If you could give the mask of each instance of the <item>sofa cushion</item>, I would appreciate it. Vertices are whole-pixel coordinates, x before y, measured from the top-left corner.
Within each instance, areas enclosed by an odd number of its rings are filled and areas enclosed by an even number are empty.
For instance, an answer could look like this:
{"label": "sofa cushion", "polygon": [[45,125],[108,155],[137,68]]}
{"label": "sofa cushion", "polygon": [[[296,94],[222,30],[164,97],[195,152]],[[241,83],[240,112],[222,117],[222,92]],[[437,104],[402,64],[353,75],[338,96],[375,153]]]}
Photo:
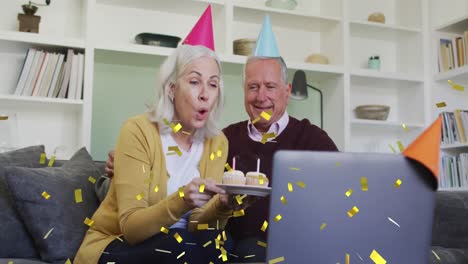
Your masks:
{"label": "sofa cushion", "polygon": [[35,258],[39,257],[32,240],[14,207],[14,205],[5,182],[5,167],[8,166],[35,167],[43,167],[47,165],[39,163],[41,153],[44,153],[44,146],[33,146],[17,150],[3,153],[0,153],[0,224],[0,258],[14,258],[18,257],[25,258]]}
{"label": "sofa cushion", "polygon": [[[82,148],[67,162],[62,167],[32,168],[6,167],[6,180],[17,209],[34,241],[42,260],[49,262],[64,261],[68,258],[73,259],[88,228],[84,223],[86,217],[91,218],[98,205],[98,200],[94,190],[94,185],[87,179],[91,176],[97,179],[100,175],[86,149]],[[81,189],[82,202],[76,203],[75,198],[76,189]],[[51,196],[47,199],[42,196],[44,191]]]}

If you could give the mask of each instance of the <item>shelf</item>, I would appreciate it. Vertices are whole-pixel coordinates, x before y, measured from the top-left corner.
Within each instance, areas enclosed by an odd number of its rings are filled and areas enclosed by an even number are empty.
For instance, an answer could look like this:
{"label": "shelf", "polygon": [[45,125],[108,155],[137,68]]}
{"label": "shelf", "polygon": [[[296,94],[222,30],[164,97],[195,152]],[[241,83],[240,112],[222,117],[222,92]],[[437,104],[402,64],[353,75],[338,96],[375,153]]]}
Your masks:
{"label": "shelf", "polygon": [[[358,119],[352,119],[351,123],[352,125],[363,126],[372,126],[390,128],[395,128],[399,129],[404,130],[402,126],[403,122],[389,121],[372,120]],[[424,124],[410,123],[405,123],[408,129],[421,129],[425,127],[425,125]]]}
{"label": "shelf", "polygon": [[181,13],[186,15],[197,16],[194,14],[200,15],[209,4],[212,4],[213,9],[217,6],[224,6],[225,2],[222,0],[175,0],[171,1],[163,0],[135,0],[131,1],[125,0],[96,0],[98,5],[114,6],[118,6],[127,8],[132,9],[136,9],[149,10],[172,13],[176,15]]}
{"label": "shelf", "polygon": [[468,191],[468,187],[448,187],[450,188],[445,187],[443,188],[439,188],[438,191]]}
{"label": "shelf", "polygon": [[468,83],[468,65],[463,65],[465,66],[461,67],[455,69],[440,73],[436,74],[434,79],[437,81],[445,81],[449,80],[465,82]]}
{"label": "shelf", "polygon": [[287,10],[278,8],[267,7],[263,1],[239,0],[234,2],[233,7],[238,8],[249,9],[255,11],[266,12],[276,14],[284,14],[290,16],[298,16],[311,19],[318,21],[337,22],[341,21],[340,17],[329,16],[317,15],[312,14],[313,11],[309,11],[304,9]]}
{"label": "shelf", "polygon": [[365,21],[353,20],[355,21],[350,21],[351,26],[356,27],[362,27],[365,29],[374,28],[381,31],[393,32],[412,33],[421,33],[421,29],[419,28],[406,27],[402,26],[385,24],[381,23]]}
{"label": "shelf", "polygon": [[54,46],[65,47],[78,48],[83,49],[85,46],[85,40],[75,39],[65,38],[65,39],[61,37],[57,38],[34,33],[19,32],[13,31],[0,31],[0,40],[3,40],[17,42],[30,43],[49,46]]}
{"label": "shelf", "polygon": [[440,148],[443,150],[451,150],[460,149],[464,149],[464,148],[468,150],[468,144],[466,143],[456,143],[458,144],[443,145],[442,144]]}
{"label": "shelf", "polygon": [[453,20],[436,27],[434,30],[436,31],[452,33],[461,34],[468,30],[468,15],[466,15],[459,18],[453,19]]}
{"label": "shelf", "polygon": [[15,107],[13,108],[35,105],[39,105],[54,108],[70,108],[73,110],[80,110],[83,104],[83,100],[75,100],[58,98],[38,97],[27,96],[5,95],[0,95],[0,105],[3,107]]}
{"label": "shelf", "polygon": [[153,46],[136,44],[122,44],[102,43],[98,43],[95,48],[96,50],[113,51],[131,53],[151,55],[164,56],[168,56],[175,50],[172,48]]}
{"label": "shelf", "polygon": [[400,81],[417,82],[422,82],[425,80],[421,77],[419,77],[412,75],[401,73],[383,72],[374,70],[366,69],[355,69],[357,70],[352,70],[351,75],[354,76],[365,77],[383,79]]}

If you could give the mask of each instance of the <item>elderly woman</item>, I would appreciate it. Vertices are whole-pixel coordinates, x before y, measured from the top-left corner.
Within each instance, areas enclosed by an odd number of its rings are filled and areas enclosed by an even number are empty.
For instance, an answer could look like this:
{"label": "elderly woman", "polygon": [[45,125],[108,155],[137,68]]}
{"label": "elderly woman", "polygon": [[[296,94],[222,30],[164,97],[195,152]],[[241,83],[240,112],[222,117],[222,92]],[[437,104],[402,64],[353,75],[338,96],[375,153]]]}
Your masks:
{"label": "elderly woman", "polygon": [[[159,99],[155,108],[147,114],[131,118],[122,127],[115,151],[115,169],[109,192],[105,199],[92,218],[94,224],[90,227],[74,260],[74,264],[89,263],[176,263],[181,262],[200,263],[219,262],[224,249],[216,249],[214,240],[220,235],[228,217],[232,215],[232,201],[215,183],[221,181],[228,150],[227,138],[215,127],[215,121],[219,115],[222,107],[223,91],[220,62],[214,52],[203,46],[181,45],[169,56],[160,69]],[[225,248],[229,247],[229,240],[222,239]],[[210,230],[196,230],[206,225],[210,226]],[[211,245],[206,246],[207,241],[212,241]]]}

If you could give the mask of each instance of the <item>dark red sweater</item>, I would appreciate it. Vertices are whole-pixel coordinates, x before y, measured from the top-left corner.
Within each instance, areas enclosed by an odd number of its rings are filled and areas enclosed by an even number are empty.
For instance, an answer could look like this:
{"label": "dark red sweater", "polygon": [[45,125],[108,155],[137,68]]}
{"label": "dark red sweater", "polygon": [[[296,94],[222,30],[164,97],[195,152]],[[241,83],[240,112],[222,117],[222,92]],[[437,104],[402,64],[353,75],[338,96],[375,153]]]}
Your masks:
{"label": "dark red sweater", "polygon": [[[307,119],[299,120],[290,116],[288,125],[284,131],[275,139],[276,143],[268,143],[264,144],[254,141],[248,136],[247,125],[247,121],[245,121],[230,125],[223,130],[229,141],[229,146],[228,163],[232,165],[232,158],[236,156],[236,169],[246,173],[250,171],[256,171],[257,163],[257,158],[261,159],[260,171],[266,174],[269,179],[271,187],[272,161],[275,151],[280,150],[309,150],[336,151],[337,147],[325,131],[316,126],[311,124]],[[266,240],[266,234],[260,230],[264,220],[268,221],[269,205],[269,198],[263,198],[247,209],[244,216],[230,219],[226,228],[234,238],[239,239],[251,236],[258,236]]]}

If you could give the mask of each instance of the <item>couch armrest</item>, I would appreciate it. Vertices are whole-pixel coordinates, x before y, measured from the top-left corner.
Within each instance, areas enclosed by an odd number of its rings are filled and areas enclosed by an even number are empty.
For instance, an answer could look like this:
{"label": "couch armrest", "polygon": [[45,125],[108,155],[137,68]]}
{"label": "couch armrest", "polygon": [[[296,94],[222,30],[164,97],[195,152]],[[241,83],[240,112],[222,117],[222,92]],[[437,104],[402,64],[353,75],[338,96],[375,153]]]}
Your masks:
{"label": "couch armrest", "polygon": [[449,248],[468,248],[468,191],[439,191],[436,195],[436,204],[432,234],[432,245]]}

